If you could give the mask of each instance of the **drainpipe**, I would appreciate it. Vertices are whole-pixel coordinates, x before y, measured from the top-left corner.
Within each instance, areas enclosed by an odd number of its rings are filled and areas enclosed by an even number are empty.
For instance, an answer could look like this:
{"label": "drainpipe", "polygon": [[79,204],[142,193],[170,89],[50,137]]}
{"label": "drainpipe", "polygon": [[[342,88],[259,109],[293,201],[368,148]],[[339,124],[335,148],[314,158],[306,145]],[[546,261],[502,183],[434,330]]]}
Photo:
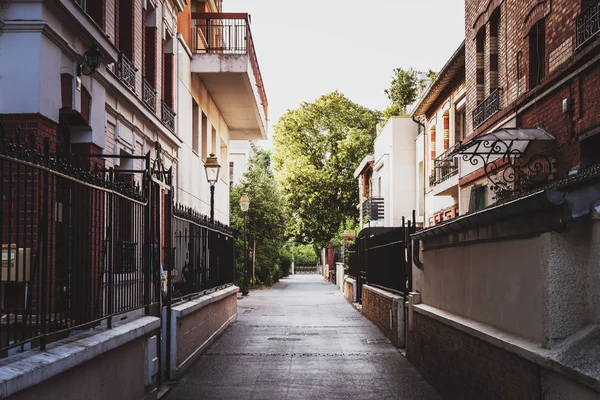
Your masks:
{"label": "drainpipe", "polygon": [[[412,239],[412,262],[422,271],[424,266],[419,257],[420,253],[420,241]],[[427,176],[427,171],[424,161],[423,169],[423,178],[424,178],[423,182],[424,188],[423,187],[424,195],[424,204],[426,199],[426,193],[425,188]],[[413,114],[411,117],[413,121],[423,128],[423,134],[425,135],[426,128],[424,124],[420,120],[416,119]],[[423,215],[424,217],[423,226],[425,223],[426,214],[425,216],[425,210],[423,210]],[[425,147],[425,139],[424,141],[424,149]],[[425,160],[425,153],[423,161]],[[413,221],[414,224],[417,221]],[[414,219],[416,220],[416,215]]]}

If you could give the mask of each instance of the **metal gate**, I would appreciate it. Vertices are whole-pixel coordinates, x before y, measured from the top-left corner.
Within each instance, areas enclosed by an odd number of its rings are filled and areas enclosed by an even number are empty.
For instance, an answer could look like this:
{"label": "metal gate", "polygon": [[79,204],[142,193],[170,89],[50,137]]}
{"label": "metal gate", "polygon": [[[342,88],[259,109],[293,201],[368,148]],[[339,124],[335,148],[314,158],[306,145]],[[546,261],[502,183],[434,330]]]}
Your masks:
{"label": "metal gate", "polygon": [[416,231],[414,220],[404,221],[401,227],[392,228],[386,227],[368,227],[361,230],[357,236],[355,243],[348,247],[348,257],[347,262],[349,275],[356,279],[357,289],[357,302],[362,303],[362,286],[366,284],[405,296],[412,290],[412,242],[409,236]]}

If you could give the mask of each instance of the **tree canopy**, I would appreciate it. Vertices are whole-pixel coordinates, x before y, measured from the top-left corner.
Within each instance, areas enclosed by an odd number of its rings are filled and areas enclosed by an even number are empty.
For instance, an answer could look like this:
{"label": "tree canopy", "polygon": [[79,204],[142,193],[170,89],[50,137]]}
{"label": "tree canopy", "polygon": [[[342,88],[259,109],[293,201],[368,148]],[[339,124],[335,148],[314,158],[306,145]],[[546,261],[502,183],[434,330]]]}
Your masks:
{"label": "tree canopy", "polygon": [[[250,158],[248,168],[237,185],[230,191],[230,224],[235,233],[237,253],[237,280],[240,285],[243,274],[243,216],[238,202],[243,192],[248,194],[250,204],[246,218],[246,226],[247,245],[249,250],[255,249],[255,262],[256,276],[259,283],[269,284],[281,277],[279,265],[279,252],[285,241],[285,219],[283,199],[278,188],[272,171],[269,152],[254,146],[253,154]],[[251,275],[252,268],[251,250],[249,252],[248,268]]]}
{"label": "tree canopy", "polygon": [[303,103],[298,109],[289,111],[282,116],[274,128],[274,138],[275,150],[273,157],[287,208],[288,220],[287,226],[289,234],[299,243],[312,243],[323,247],[335,234],[346,217],[358,218],[358,188],[353,176],[354,171],[362,159],[373,151],[373,144],[376,133],[376,126],[381,117],[379,112],[368,109],[353,102],[337,91],[321,97],[312,103]]}

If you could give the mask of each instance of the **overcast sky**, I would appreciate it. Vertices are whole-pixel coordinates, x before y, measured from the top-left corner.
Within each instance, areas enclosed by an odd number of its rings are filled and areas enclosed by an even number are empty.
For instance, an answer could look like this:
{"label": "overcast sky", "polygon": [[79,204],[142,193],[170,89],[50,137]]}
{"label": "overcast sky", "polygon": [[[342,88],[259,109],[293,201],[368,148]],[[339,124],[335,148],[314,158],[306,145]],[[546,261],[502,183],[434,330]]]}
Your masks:
{"label": "overcast sky", "polygon": [[[397,67],[439,71],[464,39],[464,0],[306,0],[302,1],[280,0],[223,0],[224,12],[247,12],[251,14],[253,36],[269,102],[269,137],[271,139],[273,127],[281,115],[306,101],[310,102],[324,94],[338,90],[353,101],[369,108],[382,110],[388,106],[388,100],[384,92],[392,78],[393,68]],[[270,143],[262,142],[262,147],[270,147]]]}

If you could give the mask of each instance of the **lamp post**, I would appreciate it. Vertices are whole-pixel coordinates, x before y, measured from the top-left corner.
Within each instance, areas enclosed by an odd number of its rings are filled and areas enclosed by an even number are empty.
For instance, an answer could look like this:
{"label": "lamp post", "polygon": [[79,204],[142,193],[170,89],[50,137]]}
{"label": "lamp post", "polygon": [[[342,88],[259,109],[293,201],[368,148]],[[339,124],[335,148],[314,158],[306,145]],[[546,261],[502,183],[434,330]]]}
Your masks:
{"label": "lamp post", "polygon": [[249,294],[248,283],[247,258],[246,231],[246,216],[249,206],[249,199],[246,193],[243,193],[239,201],[240,206],[243,214],[244,234],[243,233],[244,239],[244,261],[243,270],[244,274],[243,279],[242,295],[245,296]]}
{"label": "lamp post", "polygon": [[218,180],[220,169],[221,168],[215,155],[211,153],[207,159],[204,166],[205,168],[207,180],[210,186],[211,197],[210,204],[210,222],[213,223],[214,221],[214,196],[215,186]]}

